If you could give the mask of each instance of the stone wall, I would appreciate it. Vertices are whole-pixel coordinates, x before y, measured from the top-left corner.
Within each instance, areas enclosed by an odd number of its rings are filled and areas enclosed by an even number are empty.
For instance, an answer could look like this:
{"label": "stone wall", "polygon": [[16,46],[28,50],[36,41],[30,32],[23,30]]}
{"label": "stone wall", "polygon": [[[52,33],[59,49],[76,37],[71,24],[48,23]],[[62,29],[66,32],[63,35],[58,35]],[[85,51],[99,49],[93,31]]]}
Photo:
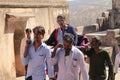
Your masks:
{"label": "stone wall", "polygon": [[119,28],[120,26],[120,0],[112,0],[112,10],[110,12],[110,25],[111,23],[110,28]]}
{"label": "stone wall", "polygon": [[37,8],[50,7],[67,7],[68,3],[67,4],[67,0],[1,0],[0,3],[0,7],[1,7],[5,8],[3,7],[10,8]]}
{"label": "stone wall", "polygon": [[56,1],[50,0],[13,0],[3,0],[1,1],[0,2],[0,23],[1,27],[0,32],[0,56],[1,54],[2,58],[0,58],[0,80],[15,80],[16,76],[21,76],[25,74],[24,70],[24,66],[21,63],[20,52],[20,48],[21,40],[24,36],[24,32],[25,28],[29,28],[33,29],[35,26],[40,25],[44,26],[46,31],[45,37],[44,40],[48,38],[50,34],[53,30],[55,28],[58,26],[56,22],[56,18],[58,14],[65,14],[69,22],[68,15],[69,17],[68,6],[67,0],[54,0]]}
{"label": "stone wall", "polygon": [[99,31],[101,31],[109,29],[109,13],[110,12],[106,11],[102,13],[101,17],[98,17],[96,21],[96,22],[99,26]]}
{"label": "stone wall", "polygon": [[99,25],[97,24],[91,24],[93,25],[84,26],[80,26],[76,27],[77,34],[80,35],[90,33],[99,31]]}
{"label": "stone wall", "polygon": [[0,49],[0,56],[1,54],[0,63],[0,80],[15,80],[16,75],[15,66],[15,62],[14,49],[13,50],[14,45],[13,38],[13,34],[6,34],[2,36],[0,36],[0,46],[1,44]]}

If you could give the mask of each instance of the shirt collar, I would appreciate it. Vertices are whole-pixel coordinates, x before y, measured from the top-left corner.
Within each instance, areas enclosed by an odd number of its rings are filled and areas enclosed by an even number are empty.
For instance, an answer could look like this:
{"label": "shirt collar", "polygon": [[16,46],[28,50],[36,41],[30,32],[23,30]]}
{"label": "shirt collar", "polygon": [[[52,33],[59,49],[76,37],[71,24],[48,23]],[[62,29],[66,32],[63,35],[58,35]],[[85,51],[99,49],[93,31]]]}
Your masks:
{"label": "shirt collar", "polygon": [[[66,24],[65,30],[69,29],[68,28],[68,26]],[[59,26],[60,31],[61,29],[61,27]]]}
{"label": "shirt collar", "polygon": [[40,46],[41,47],[45,46],[44,45],[43,41]]}
{"label": "shirt collar", "polygon": [[74,47],[73,45],[71,51],[74,52]]}
{"label": "shirt collar", "polygon": [[[39,47],[40,48],[44,46],[45,44],[44,45],[43,41]],[[34,47],[34,42],[32,44]]]}

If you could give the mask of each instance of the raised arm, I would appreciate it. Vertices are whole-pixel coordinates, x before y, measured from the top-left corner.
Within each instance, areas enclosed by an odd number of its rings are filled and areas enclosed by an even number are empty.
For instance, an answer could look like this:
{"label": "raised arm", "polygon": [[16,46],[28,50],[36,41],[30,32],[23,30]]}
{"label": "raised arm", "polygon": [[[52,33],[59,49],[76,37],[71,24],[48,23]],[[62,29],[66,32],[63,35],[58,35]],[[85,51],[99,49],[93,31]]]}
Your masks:
{"label": "raised arm", "polygon": [[48,39],[48,40],[45,41],[46,44],[51,46],[55,46],[57,43],[55,37],[55,30],[54,30]]}
{"label": "raised arm", "polygon": [[29,53],[30,43],[31,45],[30,41],[27,40],[26,43],[24,51],[24,54],[22,56],[22,63],[25,65],[27,65],[29,61]]}

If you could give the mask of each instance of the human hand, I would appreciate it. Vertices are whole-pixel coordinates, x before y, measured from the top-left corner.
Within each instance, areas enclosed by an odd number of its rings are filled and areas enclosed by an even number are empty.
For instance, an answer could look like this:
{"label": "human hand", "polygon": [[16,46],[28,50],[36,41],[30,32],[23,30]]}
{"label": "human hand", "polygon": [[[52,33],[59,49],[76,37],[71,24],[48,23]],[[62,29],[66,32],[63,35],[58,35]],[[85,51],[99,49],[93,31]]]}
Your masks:
{"label": "human hand", "polygon": [[59,48],[63,48],[63,45],[59,43],[60,44],[57,44],[54,48],[54,50]]}
{"label": "human hand", "polygon": [[29,39],[27,40],[26,41],[27,44],[31,44],[32,41]]}
{"label": "human hand", "polygon": [[54,48],[53,53],[52,51],[52,56],[53,58],[56,54],[56,50],[59,48],[62,48],[64,46],[61,44],[57,44]]}

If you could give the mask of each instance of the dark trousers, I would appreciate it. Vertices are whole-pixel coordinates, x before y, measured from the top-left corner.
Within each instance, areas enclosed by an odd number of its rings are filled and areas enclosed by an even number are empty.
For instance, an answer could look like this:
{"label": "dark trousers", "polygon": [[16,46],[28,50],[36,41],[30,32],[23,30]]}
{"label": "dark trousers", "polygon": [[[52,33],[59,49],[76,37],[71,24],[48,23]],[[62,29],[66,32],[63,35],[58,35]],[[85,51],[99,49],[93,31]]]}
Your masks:
{"label": "dark trousers", "polygon": [[[25,77],[27,75],[27,69],[28,65],[26,65],[25,68]],[[26,77],[25,80],[29,80],[30,79],[26,79]],[[33,80],[31,78],[30,80]]]}
{"label": "dark trousers", "polygon": [[91,76],[90,75],[89,80],[105,80],[107,78],[104,76]]}
{"label": "dark trousers", "polygon": [[57,72],[57,74],[55,76],[55,80],[57,80],[58,73],[58,64],[55,64],[54,67],[54,71]]}
{"label": "dark trousers", "polygon": [[27,69],[28,65],[26,65],[25,68],[25,76],[27,73]]}
{"label": "dark trousers", "polygon": [[32,76],[29,76],[29,77],[24,80],[32,80]]}
{"label": "dark trousers", "polygon": [[[32,76],[29,76],[29,77],[24,80],[32,80]],[[45,78],[44,80],[46,80]]]}

